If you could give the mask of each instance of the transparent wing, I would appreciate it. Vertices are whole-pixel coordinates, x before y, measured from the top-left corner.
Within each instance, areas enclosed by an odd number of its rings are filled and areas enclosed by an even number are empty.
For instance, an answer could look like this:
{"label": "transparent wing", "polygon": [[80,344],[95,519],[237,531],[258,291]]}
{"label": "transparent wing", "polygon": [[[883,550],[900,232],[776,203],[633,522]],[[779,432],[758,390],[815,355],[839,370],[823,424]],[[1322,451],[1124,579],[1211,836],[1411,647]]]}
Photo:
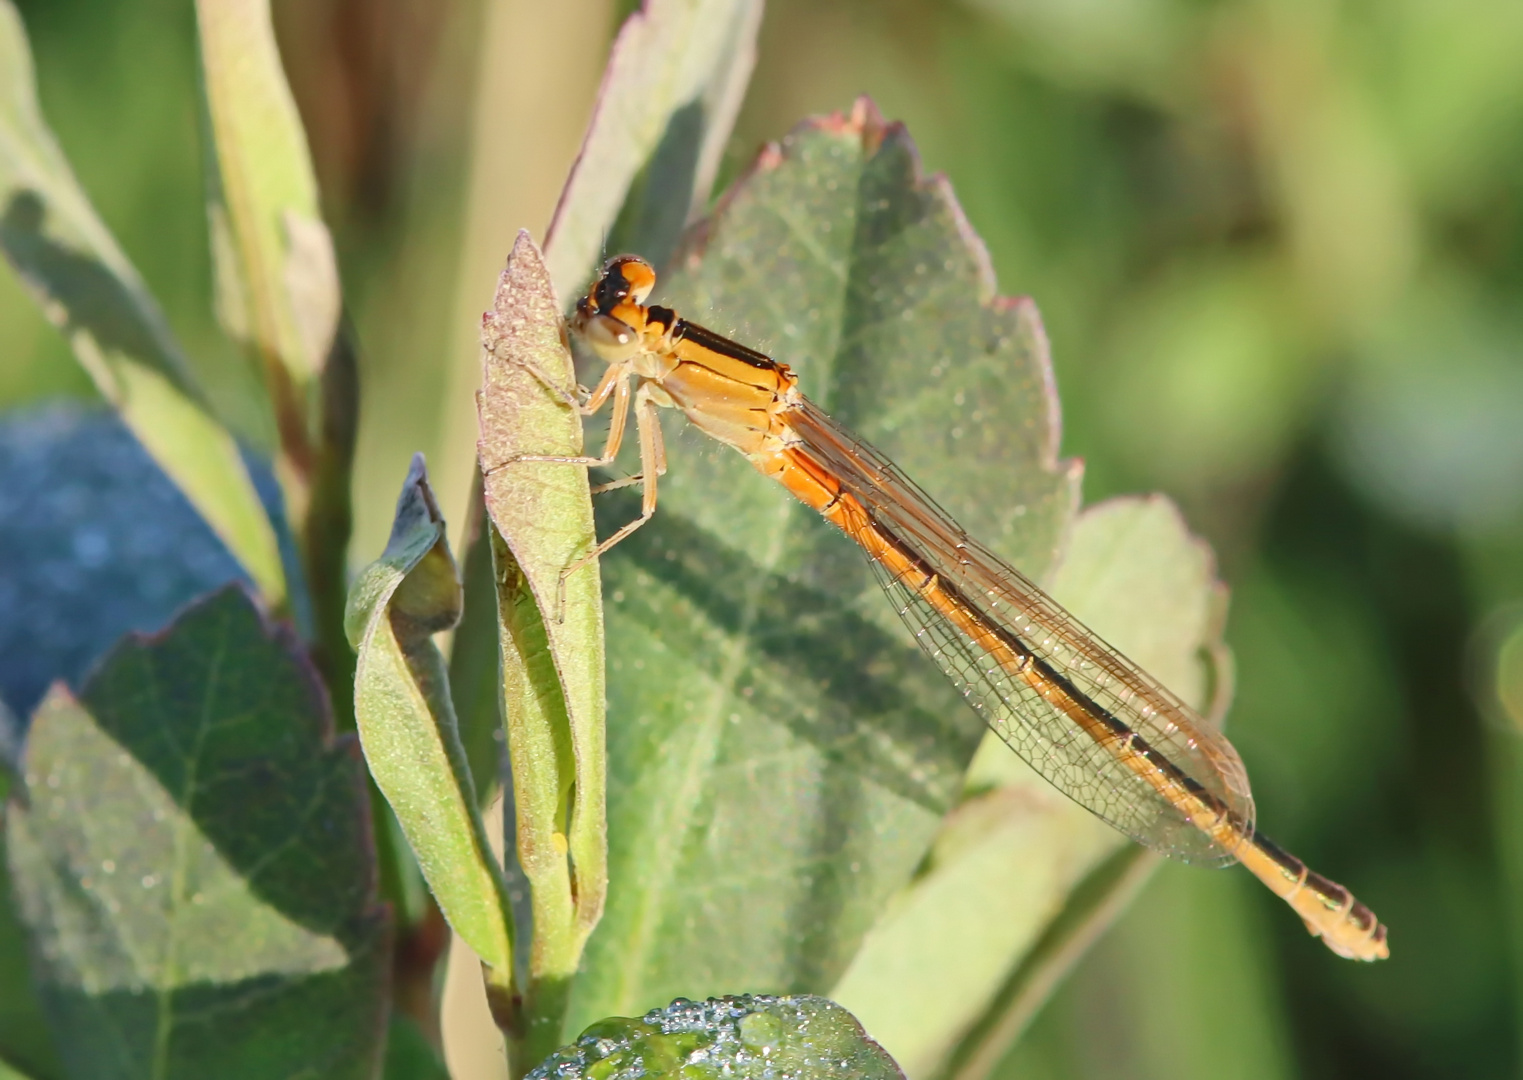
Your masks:
{"label": "transparent wing", "polygon": [[[803,442],[799,447],[866,509],[874,527],[923,565],[912,576],[872,558],[874,572],[913,635],[988,725],[1042,776],[1075,801],[1147,847],[1186,862],[1219,866],[1233,861],[1238,839],[1253,835],[1254,808],[1243,764],[1230,743],[1176,696],[1076,620],[1030,580],[975,541],[887,459],[846,431],[806,400],[789,411],[786,420]],[[946,612],[947,596],[976,619],[1016,641],[1031,658],[1014,664],[995,655]],[[1203,832],[1197,803],[1178,796],[1179,788],[1208,793],[1229,813],[1230,831]],[[926,598],[925,573],[935,574],[946,590],[939,600]],[[1155,781],[1162,774],[1179,778],[1174,794]],[[1138,753],[1157,772],[1152,783],[1139,767]],[[1132,733],[1119,738],[1096,738],[1096,729]],[[1083,702],[1083,724],[1074,718],[1075,702]]]}

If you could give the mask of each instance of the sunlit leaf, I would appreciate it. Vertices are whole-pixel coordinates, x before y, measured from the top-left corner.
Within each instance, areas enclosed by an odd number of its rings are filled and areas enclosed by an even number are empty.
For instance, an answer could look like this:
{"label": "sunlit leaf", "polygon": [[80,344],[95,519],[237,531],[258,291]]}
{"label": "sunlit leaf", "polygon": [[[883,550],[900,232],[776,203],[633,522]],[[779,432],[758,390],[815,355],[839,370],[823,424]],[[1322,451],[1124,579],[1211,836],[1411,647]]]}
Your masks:
{"label": "sunlit leaf", "polygon": [[534,1080],[589,1080],[616,1075],[691,1080],[717,1080],[721,1077],[768,1079],[781,1076],[802,1080],[903,1080],[903,1074],[889,1055],[867,1035],[850,1013],[826,999],[805,995],[785,997],[746,995],[695,1002],[680,1000],[637,1019],[613,1017],[592,1024],[572,1045],[562,1048],[528,1075]]}
{"label": "sunlit leaf", "polygon": [[[982,725],[908,637],[852,545],[725,449],[688,430],[673,438],[657,516],[603,560],[610,605],[610,899],[576,987],[574,1022],[639,1010],[676,995],[700,997],[735,986],[828,992],[893,894],[906,882],[957,796]],[[1077,473],[1055,460],[1056,407],[1041,327],[1029,302],[997,299],[983,249],[969,231],[944,179],[922,179],[909,137],[862,102],[852,114],[805,124],[737,184],[663,290],[663,301],[722,332],[736,329],[797,368],[806,393],[896,459],[971,530],[1038,578],[1049,568],[1074,506]],[[629,518],[631,502],[608,496],[600,533]]]}
{"label": "sunlit leaf", "polygon": [[456,624],[461,612],[461,586],[445,535],[445,526],[428,484],[421,454],[416,456],[403,487],[385,554],[360,574],[351,591],[346,625],[358,656],[355,684],[356,721],[371,774],[394,811],[444,916],[484,961],[506,977],[512,963],[512,930],[501,872],[490,849],[458,733],[444,661],[431,636]]}
{"label": "sunlit leaf", "polygon": [[255,350],[272,382],[272,397],[281,413],[282,440],[290,452],[291,424],[308,425],[306,394],[326,359],[336,331],[340,309],[339,283],[331,238],[320,216],[317,188],[303,128],[285,78],[267,0],[197,0],[203,92],[212,140],[210,217],[219,314],[227,330]]}
{"label": "sunlit leaf", "polygon": [[231,434],[210,414],[160,311],[137,274],[92,208],[40,113],[25,31],[11,0],[0,0],[0,237],[0,246],[52,323],[62,331],[103,397],[114,407],[161,468],[177,484],[273,605],[285,598],[285,581],[275,534]]}
{"label": "sunlit leaf", "polygon": [[233,585],[193,606],[159,638],[130,637],[105,660],[77,698],[57,685],[33,717],[25,757],[27,800],[10,804],[6,822],[12,877],[32,945],[42,998],[69,1077],[134,1078],[295,1076],[370,1077],[384,1045],[389,932],[386,914],[376,901],[370,826],[357,748],[335,738],[317,677],[288,634],[266,623],[242,588]]}
{"label": "sunlit leaf", "polygon": [[604,249],[637,250],[663,266],[691,212],[705,201],[755,60],[756,36],[762,12],[762,0],[650,0],[624,24],[613,46],[590,125],[545,240],[552,278],[563,302],[572,301]]}
{"label": "sunlit leaf", "polygon": [[563,580],[561,573],[591,549],[595,543],[586,469],[565,464],[514,460],[523,454],[576,456],[583,451],[580,418],[563,396],[576,387],[556,297],[545,264],[527,233],[520,233],[483,326],[483,388],[479,397],[482,464],[496,587],[507,742],[514,789],[517,858],[531,886],[534,925],[530,964],[532,1041],[541,1054],[559,1042],[561,1001],[580,958],[584,942],[602,912],[606,886],[603,618],[598,565],[593,562]]}

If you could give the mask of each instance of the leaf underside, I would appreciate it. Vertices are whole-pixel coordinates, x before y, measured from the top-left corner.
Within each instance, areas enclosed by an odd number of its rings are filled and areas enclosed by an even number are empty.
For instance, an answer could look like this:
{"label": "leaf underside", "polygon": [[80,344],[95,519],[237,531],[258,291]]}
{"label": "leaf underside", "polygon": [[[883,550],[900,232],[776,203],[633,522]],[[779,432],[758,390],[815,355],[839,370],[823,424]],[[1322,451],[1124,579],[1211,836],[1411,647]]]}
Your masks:
{"label": "leaf underside", "polygon": [[397,503],[392,531],[383,555],[360,574],[350,592],[345,628],[357,654],[355,697],[357,727],[371,775],[393,810],[444,917],[483,961],[504,972],[511,968],[511,933],[500,872],[485,832],[448,689],[447,672],[432,635],[456,625],[463,605],[459,575],[445,537],[445,528],[420,454],[415,456]]}

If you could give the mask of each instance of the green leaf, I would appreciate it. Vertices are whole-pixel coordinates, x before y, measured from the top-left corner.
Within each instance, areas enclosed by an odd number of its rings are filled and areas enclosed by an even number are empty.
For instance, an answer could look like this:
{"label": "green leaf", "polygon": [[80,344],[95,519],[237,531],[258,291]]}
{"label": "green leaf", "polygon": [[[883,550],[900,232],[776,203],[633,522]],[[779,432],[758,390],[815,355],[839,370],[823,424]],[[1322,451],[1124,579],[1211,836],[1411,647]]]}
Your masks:
{"label": "green leaf", "polygon": [[501,707],[503,690],[499,649],[497,603],[489,528],[478,480],[472,493],[471,518],[460,540],[466,553],[462,570],[464,607],[449,653],[450,694],[456,710],[460,736],[480,806],[485,807],[498,791],[504,760],[504,727]]}
{"label": "green leaf", "polygon": [[901,1080],[904,1075],[887,1053],[869,1037],[850,1013],[826,999],[805,995],[784,997],[748,995],[695,1002],[679,999],[666,1008],[653,1010],[639,1019],[612,1017],[591,1025],[572,1045],[562,1048],[528,1075],[535,1080],[600,1080],[614,1076],[670,1077],[674,1080],[719,1080],[723,1077],[767,1079],[780,1076],[801,1080]]}
{"label": "green leaf", "polygon": [[431,636],[456,624],[461,613],[461,584],[420,454],[415,456],[397,504],[391,536],[383,556],[360,574],[351,591],[345,626],[358,655],[355,683],[356,720],[370,773],[391,806],[418,859],[421,870],[450,925],[502,979],[511,977],[512,927],[501,871],[490,849],[458,733],[444,661]]}
{"label": "green leaf", "polygon": [[7,824],[11,871],[20,909],[32,935],[34,970],[66,1070],[72,1078],[267,1077],[285,1075],[373,1076],[384,1041],[390,939],[387,914],[378,904],[362,770],[352,742],[335,738],[318,679],[289,634],[266,623],[241,587],[231,585],[187,609],[161,637],[128,637],[102,664],[77,699],[57,685],[33,717],[25,757],[28,802],[11,802]]}
{"label": "green leaf", "polygon": [[20,762],[24,733],[21,723],[4,700],[0,700],[0,803],[8,800],[15,784],[20,777]]}
{"label": "green leaf", "polygon": [[[914,1076],[935,1074],[957,1041],[999,997],[999,1016],[1015,1016],[1020,1024],[985,1025],[1009,1043],[1083,949],[1121,910],[1116,897],[1130,897],[1157,861],[1130,854],[1097,884],[1094,878],[1126,842],[1121,835],[1051,787],[991,732],[969,774],[975,793],[947,819],[919,875],[872,932],[832,995],[862,1019]],[[1174,505],[1157,497],[1118,499],[1090,508],[1078,519],[1066,554],[1051,582],[1053,596],[1078,618],[1189,700],[1202,704],[1209,690],[1205,654],[1220,645],[1219,586],[1208,548],[1190,536]]]}
{"label": "green leaf", "polygon": [[[58,1077],[62,1068],[46,1022],[28,961],[26,932],[16,909],[8,865],[0,861],[0,1061],[25,1070],[39,1077]],[[0,1066],[0,1079],[7,1076]]]}
{"label": "green leaf", "polygon": [[[671,440],[658,513],[602,562],[610,603],[610,898],[576,985],[575,1020],[636,1011],[675,996],[703,997],[729,985],[826,992],[835,984],[891,896],[905,884],[956,798],[983,726],[906,634],[853,545],[723,448],[688,429]],[[722,332],[740,326],[751,343],[796,366],[809,396],[885,450],[980,538],[1039,578],[1050,566],[1075,504],[1077,471],[1056,461],[1056,408],[1042,330],[1030,302],[998,299],[983,250],[968,229],[944,179],[922,179],[909,137],[863,102],[850,114],[804,124],[736,185],[663,292],[664,302]],[[631,503],[608,497],[602,533],[632,515]]]}
{"label": "green leaf", "polygon": [[394,1014],[389,1027],[385,1059],[382,1074],[383,1080],[450,1080],[448,1071],[418,1026],[406,1017]]}
{"label": "green leaf", "polygon": [[41,1080],[46,1074],[25,1074],[7,1063],[0,1061],[0,1080]]}
{"label": "green leaf", "polygon": [[545,246],[552,276],[563,302],[574,299],[604,248],[638,251],[661,267],[693,210],[704,205],[753,66],[762,0],[650,0],[624,23],[611,51],[591,122],[546,236]]}
{"label": "green leaf", "polygon": [[603,626],[599,569],[595,561],[562,580],[561,573],[595,546],[586,469],[565,464],[514,460],[524,454],[576,456],[583,452],[580,417],[562,397],[575,387],[570,355],[563,342],[560,308],[544,262],[526,231],[520,233],[483,326],[484,378],[480,398],[480,445],[497,592],[507,742],[514,790],[517,859],[530,883],[534,927],[530,957],[532,1046],[541,1054],[559,1042],[565,989],[602,910],[607,884],[606,863]]}
{"label": "green leaf", "polygon": [[333,344],[342,302],[332,241],[321,219],[316,182],[302,125],[285,78],[267,0],[196,0],[204,105],[212,138],[210,217],[219,315],[227,331],[250,347],[263,364],[280,420],[282,445],[300,463],[308,449],[301,441],[314,431],[307,398]]}
{"label": "green leaf", "polygon": [[0,246],[50,321],[62,331],[103,397],[112,404],[160,467],[175,482],[256,583],[267,602],[278,606],[285,597],[285,581],[275,534],[231,434],[211,414],[156,303],[87,200],[39,111],[30,53],[20,19],[11,0],[0,2]]}

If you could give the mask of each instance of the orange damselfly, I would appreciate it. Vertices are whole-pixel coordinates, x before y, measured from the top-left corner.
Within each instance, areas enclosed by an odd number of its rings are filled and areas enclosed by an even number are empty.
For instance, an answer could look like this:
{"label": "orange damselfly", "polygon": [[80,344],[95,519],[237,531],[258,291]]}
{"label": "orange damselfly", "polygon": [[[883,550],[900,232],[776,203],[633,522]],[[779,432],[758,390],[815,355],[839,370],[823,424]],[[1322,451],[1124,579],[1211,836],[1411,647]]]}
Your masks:
{"label": "orange damselfly", "polygon": [[1341,956],[1370,961],[1388,956],[1386,928],[1348,890],[1312,871],[1255,831],[1255,810],[1244,766],[1231,744],[1174,694],[1078,622],[1034,583],[973,539],[883,455],[852,435],[801,394],[790,368],[659,307],[644,305],[657,280],[651,264],[634,255],[610,259],[572,317],[572,327],[609,368],[585,401],[569,400],[588,415],[612,400],[614,411],[601,457],[526,456],[515,459],[607,466],[618,454],[632,403],[640,447],[641,473],[598,489],[642,483],[642,513],[564,571],[562,579],[615,545],[652,516],[665,459],[657,408],[677,407],[703,432],[730,446],[857,543],[917,641],[991,728],[1044,778],[1087,809],[1149,848],[1186,862],[1220,866],[1239,861],[1301,916],[1310,931]]}

